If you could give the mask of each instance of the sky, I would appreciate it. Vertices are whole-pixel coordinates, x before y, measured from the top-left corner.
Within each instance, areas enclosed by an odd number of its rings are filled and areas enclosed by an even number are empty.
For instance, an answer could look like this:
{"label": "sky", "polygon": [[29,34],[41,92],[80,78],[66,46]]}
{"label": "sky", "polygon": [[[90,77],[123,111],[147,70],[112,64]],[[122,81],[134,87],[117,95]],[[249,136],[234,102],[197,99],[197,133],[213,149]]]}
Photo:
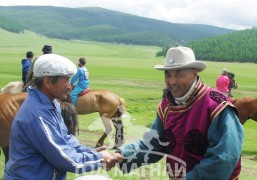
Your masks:
{"label": "sky", "polygon": [[53,6],[77,8],[78,7],[100,7],[108,9],[127,13],[144,17],[166,21],[174,23],[206,24],[230,29],[240,30],[249,29],[257,26],[257,12],[256,8],[257,2],[254,0],[0,0],[0,6],[30,5],[43,6]]}

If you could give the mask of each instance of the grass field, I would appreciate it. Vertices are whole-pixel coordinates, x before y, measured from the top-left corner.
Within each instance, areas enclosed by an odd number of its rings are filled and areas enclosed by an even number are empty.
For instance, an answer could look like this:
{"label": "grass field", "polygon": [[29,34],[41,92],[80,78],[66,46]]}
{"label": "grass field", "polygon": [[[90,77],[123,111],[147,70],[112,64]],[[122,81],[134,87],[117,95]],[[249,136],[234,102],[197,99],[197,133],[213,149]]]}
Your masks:
{"label": "grass field", "polygon": [[[0,88],[12,81],[21,81],[21,59],[25,57],[26,51],[32,50],[36,57],[42,54],[41,50],[44,44],[52,44],[54,53],[65,56],[76,62],[81,55],[87,58],[87,67],[90,73],[91,89],[105,89],[110,90],[118,94],[126,100],[127,116],[124,120],[125,126],[126,143],[140,138],[147,126],[149,127],[156,114],[156,109],[161,97],[164,86],[163,73],[153,69],[154,65],[163,63],[164,58],[156,58],[155,53],[161,49],[159,47],[141,46],[89,42],[56,40],[43,37],[27,31],[23,34],[15,34],[9,33],[0,29]],[[207,62],[208,66],[206,70],[200,74],[202,80],[208,85],[214,87],[216,78],[224,67],[235,73],[237,82],[239,86],[233,93],[235,97],[239,97],[250,96],[257,97],[257,86],[256,82],[257,78],[257,64],[241,63],[223,63]],[[240,180],[257,179],[257,123],[250,120],[244,125],[245,137],[242,155],[242,163],[243,167]],[[95,112],[94,114],[79,116],[80,133],[77,137],[82,143],[93,147],[103,131],[103,126],[98,116]],[[137,174],[132,172],[131,176],[126,176],[119,174],[118,179],[138,179]],[[0,177],[2,177],[4,167],[3,156],[1,153],[0,160]],[[115,168],[106,174],[112,177],[116,177],[118,170]],[[69,172],[67,179],[74,180],[75,175]],[[139,179],[163,179],[158,177],[154,178],[147,176]],[[108,139],[107,143],[112,143],[112,139]]]}

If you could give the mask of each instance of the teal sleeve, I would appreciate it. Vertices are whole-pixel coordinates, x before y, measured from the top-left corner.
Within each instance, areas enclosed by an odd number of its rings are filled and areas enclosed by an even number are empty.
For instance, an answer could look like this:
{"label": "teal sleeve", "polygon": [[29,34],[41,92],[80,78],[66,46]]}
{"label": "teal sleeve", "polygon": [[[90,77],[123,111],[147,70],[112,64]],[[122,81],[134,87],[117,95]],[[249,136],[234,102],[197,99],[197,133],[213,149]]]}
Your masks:
{"label": "teal sleeve", "polygon": [[72,85],[78,80],[80,73],[79,69],[78,69],[76,74],[74,75],[73,76],[70,82],[71,86]]}
{"label": "teal sleeve", "polygon": [[186,175],[186,180],[193,180],[206,179],[211,180],[224,179],[228,179],[234,170],[238,162],[241,155],[242,147],[243,140],[244,136],[243,128],[236,115],[233,109],[229,107],[227,107],[214,119],[208,131],[208,136],[209,146],[203,160],[201,160],[199,164],[195,166],[195,168]]}
{"label": "teal sleeve", "polygon": [[121,146],[121,147],[116,150],[122,154],[124,158],[123,163],[120,164],[120,168],[123,172],[124,173],[128,173],[132,170],[141,166],[156,162],[160,160],[163,156],[164,148],[166,144],[163,140],[164,140],[163,136],[164,132],[163,123],[157,115],[156,119],[153,122],[151,127],[149,131],[145,132],[142,139],[134,143]]}

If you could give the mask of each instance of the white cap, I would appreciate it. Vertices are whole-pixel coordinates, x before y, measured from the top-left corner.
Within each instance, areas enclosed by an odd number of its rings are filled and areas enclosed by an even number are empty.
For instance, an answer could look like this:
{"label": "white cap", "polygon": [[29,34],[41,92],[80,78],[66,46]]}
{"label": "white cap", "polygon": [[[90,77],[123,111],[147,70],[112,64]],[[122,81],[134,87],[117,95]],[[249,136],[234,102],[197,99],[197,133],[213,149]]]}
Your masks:
{"label": "white cap", "polygon": [[36,59],[33,70],[34,74],[35,77],[54,76],[63,76],[72,75],[76,73],[77,71],[76,65],[70,60],[62,56],[54,54],[45,54]]}

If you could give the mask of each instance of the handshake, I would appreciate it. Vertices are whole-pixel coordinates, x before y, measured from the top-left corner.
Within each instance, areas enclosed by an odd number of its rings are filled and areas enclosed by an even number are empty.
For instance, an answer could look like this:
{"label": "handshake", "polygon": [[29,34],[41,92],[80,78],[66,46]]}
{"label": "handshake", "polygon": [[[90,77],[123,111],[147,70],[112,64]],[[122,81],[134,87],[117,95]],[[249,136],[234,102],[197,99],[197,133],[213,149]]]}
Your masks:
{"label": "handshake", "polygon": [[103,147],[99,147],[95,149],[96,151],[101,153],[103,157],[103,165],[102,167],[107,171],[108,171],[116,165],[114,164],[121,163],[123,160],[123,156],[119,153],[117,153],[105,151],[106,147],[102,146]]}

